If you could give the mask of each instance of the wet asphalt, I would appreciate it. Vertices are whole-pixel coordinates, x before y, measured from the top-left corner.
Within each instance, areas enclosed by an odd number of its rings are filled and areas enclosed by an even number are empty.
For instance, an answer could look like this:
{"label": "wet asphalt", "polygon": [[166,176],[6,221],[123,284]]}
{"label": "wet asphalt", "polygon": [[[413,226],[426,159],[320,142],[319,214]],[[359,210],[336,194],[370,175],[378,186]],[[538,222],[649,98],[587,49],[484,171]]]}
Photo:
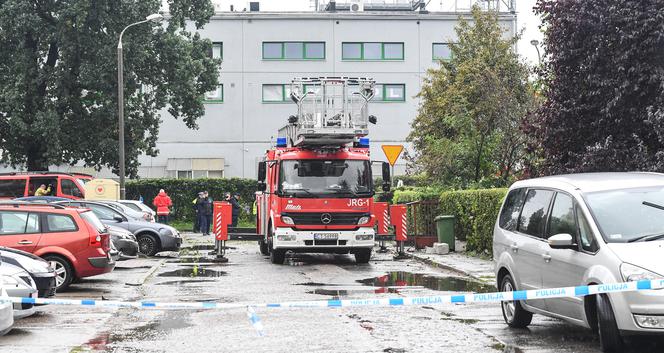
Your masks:
{"label": "wet asphalt", "polygon": [[[470,304],[415,307],[308,309],[277,309],[255,308],[265,331],[262,337],[251,324],[244,309],[224,310],[153,310],[81,308],[61,306],[42,306],[35,316],[18,321],[8,335],[0,338],[0,352],[356,352],[599,352],[597,339],[590,331],[553,319],[536,316],[528,330],[509,329],[503,322],[500,306],[492,304]],[[341,298],[346,299],[494,291],[492,286],[411,260],[394,261],[389,254],[375,254],[370,264],[358,265],[349,255],[291,255],[283,266],[272,265],[267,257],[261,256],[255,242],[229,242],[228,264],[217,264],[207,261],[209,238],[190,236],[181,254],[170,253],[156,258],[122,261],[112,273],[81,281],[57,297],[120,300],[251,302],[271,302]],[[642,339],[630,343],[631,351],[664,351],[664,346],[658,341]]]}

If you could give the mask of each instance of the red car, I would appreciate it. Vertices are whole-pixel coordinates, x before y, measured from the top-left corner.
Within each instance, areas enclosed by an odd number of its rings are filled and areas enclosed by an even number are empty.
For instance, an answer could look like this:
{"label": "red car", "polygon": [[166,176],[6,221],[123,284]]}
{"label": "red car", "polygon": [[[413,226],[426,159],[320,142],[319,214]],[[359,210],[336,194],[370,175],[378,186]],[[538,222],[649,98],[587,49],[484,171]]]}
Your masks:
{"label": "red car", "polygon": [[110,254],[110,236],[105,227],[92,211],[88,209],[66,207],[54,204],[33,204],[17,202],[0,203],[0,246],[4,246],[14,248],[35,254],[50,262],[57,275],[56,279],[57,291],[65,289],[76,279],[98,275],[112,271],[116,264]]}
{"label": "red car", "polygon": [[73,199],[80,199],[84,197],[84,187],[85,183],[93,179],[91,175],[79,173],[47,172],[11,172],[9,173],[0,173],[0,199],[10,199],[30,196],[34,196],[38,188],[42,185],[52,187],[46,195]]}

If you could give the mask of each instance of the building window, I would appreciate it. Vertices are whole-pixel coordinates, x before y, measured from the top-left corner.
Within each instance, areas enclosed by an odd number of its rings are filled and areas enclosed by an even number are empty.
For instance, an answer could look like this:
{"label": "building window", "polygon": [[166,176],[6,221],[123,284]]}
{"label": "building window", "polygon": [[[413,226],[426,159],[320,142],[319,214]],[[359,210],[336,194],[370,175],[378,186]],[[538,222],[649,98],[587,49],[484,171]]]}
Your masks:
{"label": "building window", "polygon": [[405,102],[405,84],[375,84],[375,93],[374,97],[372,101],[383,102]]}
{"label": "building window", "polygon": [[218,84],[217,89],[206,93],[205,96],[206,103],[223,103],[224,99],[224,95],[223,84]]}
{"label": "building window", "polygon": [[449,43],[433,43],[432,46],[432,56],[433,60],[447,60],[451,59],[452,55],[452,53],[449,46]]}
{"label": "building window", "polygon": [[221,42],[213,42],[209,54],[208,52],[208,56],[214,59],[223,59],[223,43]]}
{"label": "building window", "polygon": [[284,84],[262,84],[262,103],[282,103],[291,102],[290,95],[290,85]]}
{"label": "building window", "polygon": [[325,42],[263,42],[263,59],[270,60],[321,60],[325,59]]}
{"label": "building window", "polygon": [[381,42],[365,42],[361,43],[353,42],[344,42],[342,45],[342,60],[366,60],[370,61],[393,60],[404,60],[404,43],[402,42],[397,43]]}

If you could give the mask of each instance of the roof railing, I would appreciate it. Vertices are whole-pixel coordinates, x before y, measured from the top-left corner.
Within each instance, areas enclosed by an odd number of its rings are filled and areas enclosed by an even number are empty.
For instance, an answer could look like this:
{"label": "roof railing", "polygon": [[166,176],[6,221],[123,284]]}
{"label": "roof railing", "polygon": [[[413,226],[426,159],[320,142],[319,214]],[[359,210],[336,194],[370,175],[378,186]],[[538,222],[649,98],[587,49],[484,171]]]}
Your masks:
{"label": "roof railing", "polygon": [[0,201],[0,206],[12,206],[16,208],[19,208],[19,206],[27,206],[34,207],[32,206],[43,207],[49,207],[57,209],[65,209],[66,207],[62,205],[58,204],[50,203],[43,203],[24,201]]}

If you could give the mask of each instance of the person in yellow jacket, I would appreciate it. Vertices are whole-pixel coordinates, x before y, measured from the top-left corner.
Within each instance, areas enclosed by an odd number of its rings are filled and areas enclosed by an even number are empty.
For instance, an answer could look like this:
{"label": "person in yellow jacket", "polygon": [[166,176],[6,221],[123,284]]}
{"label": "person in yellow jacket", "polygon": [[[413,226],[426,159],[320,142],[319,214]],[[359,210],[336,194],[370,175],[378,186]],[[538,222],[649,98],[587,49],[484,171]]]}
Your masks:
{"label": "person in yellow jacket", "polygon": [[51,185],[48,186],[48,189],[45,184],[41,184],[40,186],[35,192],[34,196],[46,196],[50,195],[51,191]]}

